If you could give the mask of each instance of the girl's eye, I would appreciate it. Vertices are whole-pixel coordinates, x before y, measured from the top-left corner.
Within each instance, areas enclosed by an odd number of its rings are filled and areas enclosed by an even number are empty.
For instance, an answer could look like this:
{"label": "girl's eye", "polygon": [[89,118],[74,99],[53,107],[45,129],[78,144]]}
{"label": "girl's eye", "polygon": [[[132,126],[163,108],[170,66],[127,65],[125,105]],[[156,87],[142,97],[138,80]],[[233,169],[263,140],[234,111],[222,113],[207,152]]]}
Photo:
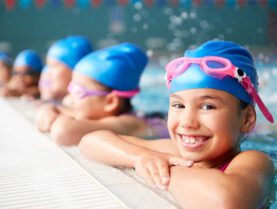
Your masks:
{"label": "girl's eye", "polygon": [[185,106],[179,103],[174,103],[176,104],[172,104],[171,106],[177,109],[181,109],[186,107]]}
{"label": "girl's eye", "polygon": [[203,110],[208,110],[215,109],[215,106],[208,104],[204,104],[202,107]]}

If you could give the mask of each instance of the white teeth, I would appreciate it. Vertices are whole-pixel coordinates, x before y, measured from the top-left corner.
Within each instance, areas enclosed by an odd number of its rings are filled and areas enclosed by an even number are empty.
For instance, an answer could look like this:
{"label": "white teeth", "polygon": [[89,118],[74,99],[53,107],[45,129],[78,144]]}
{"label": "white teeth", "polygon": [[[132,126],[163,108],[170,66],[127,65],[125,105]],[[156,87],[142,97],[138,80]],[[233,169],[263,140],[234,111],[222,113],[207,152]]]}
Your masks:
{"label": "white teeth", "polygon": [[194,137],[186,136],[182,136],[182,140],[187,144],[195,144],[203,142],[205,139],[202,137]]}

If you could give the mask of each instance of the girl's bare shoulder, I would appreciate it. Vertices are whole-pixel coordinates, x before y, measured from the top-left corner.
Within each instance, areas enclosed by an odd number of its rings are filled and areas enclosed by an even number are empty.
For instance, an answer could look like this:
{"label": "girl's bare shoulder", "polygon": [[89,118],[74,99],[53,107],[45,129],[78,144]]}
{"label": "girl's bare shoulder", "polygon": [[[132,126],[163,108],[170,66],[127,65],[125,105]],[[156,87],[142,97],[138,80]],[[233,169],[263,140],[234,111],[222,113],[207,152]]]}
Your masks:
{"label": "girl's bare shoulder", "polygon": [[273,175],[273,163],[271,158],[267,154],[260,151],[254,150],[247,150],[249,151],[244,151],[240,153],[233,159],[228,167],[229,172],[230,170],[242,172],[252,172],[263,173],[268,176],[269,175]]}

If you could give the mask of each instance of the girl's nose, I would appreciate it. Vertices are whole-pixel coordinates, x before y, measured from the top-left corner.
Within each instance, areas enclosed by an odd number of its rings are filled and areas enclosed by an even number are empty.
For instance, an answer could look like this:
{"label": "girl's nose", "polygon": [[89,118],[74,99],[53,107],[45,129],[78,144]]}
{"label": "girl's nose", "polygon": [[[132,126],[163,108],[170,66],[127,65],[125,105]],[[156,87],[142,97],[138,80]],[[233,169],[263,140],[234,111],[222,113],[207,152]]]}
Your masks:
{"label": "girl's nose", "polygon": [[180,126],[185,129],[196,129],[200,127],[200,122],[199,124],[198,116],[197,112],[192,110],[193,109],[186,108],[180,115]]}

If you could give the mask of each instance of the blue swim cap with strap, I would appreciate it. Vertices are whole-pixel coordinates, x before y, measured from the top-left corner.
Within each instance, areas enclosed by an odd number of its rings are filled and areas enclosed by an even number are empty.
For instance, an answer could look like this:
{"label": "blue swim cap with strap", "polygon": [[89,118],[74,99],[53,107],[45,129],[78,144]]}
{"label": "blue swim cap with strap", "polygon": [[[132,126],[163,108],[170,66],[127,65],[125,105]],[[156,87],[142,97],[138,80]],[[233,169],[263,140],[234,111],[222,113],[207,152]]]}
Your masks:
{"label": "blue swim cap with strap", "polygon": [[75,67],[74,72],[77,72],[97,81],[102,84],[113,89],[121,91],[129,91],[138,89],[139,85],[139,81],[142,73],[148,61],[148,59],[146,55],[140,48],[133,44],[129,43],[124,43],[112,47],[103,49],[92,53],[83,58]]}
{"label": "blue swim cap with strap", "polygon": [[78,61],[85,56],[91,52],[92,52],[92,46],[89,40],[86,38],[82,36],[69,36],[54,43],[49,49],[47,54],[47,58],[55,59],[56,60],[63,63],[64,64],[69,68],[73,70]]}
{"label": "blue swim cap with strap", "polygon": [[[235,96],[244,102],[254,104],[252,99],[240,83],[235,79],[231,77],[227,76],[222,79],[219,79],[208,75],[202,70],[198,64],[191,64],[185,72],[171,81],[170,93],[189,89],[204,88],[210,88],[225,91]],[[257,89],[258,83],[258,78],[256,70],[254,64],[253,59],[248,50],[241,46],[235,43],[226,41],[208,41],[200,46],[194,50],[189,50],[185,52],[185,57],[194,58],[200,58],[208,56],[215,56],[225,58],[229,60],[232,64],[238,68],[242,69],[250,79],[256,90]],[[218,63],[212,63],[212,65],[216,65]]]}
{"label": "blue swim cap with strap", "polygon": [[26,66],[32,69],[34,72],[39,73],[42,71],[43,65],[43,64],[40,57],[35,51],[31,50],[25,50],[21,52],[17,55],[17,56],[14,63],[14,67]]}

